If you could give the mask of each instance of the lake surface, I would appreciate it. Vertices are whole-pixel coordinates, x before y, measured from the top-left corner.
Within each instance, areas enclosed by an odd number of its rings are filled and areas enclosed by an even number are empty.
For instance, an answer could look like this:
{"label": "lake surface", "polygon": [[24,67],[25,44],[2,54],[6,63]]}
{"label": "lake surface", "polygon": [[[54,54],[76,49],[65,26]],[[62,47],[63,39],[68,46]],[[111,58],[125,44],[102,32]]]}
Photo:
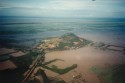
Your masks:
{"label": "lake surface", "polygon": [[103,42],[108,44],[112,44],[116,45],[125,46],[125,19],[121,18],[88,18],[90,19],[84,18],[48,18],[44,18],[18,17],[1,17],[0,20],[0,44],[2,45],[6,45],[26,47],[31,47],[35,45],[41,40],[48,37],[56,37],[62,35],[66,33],[74,33],[79,36],[87,39],[92,40],[96,42]]}

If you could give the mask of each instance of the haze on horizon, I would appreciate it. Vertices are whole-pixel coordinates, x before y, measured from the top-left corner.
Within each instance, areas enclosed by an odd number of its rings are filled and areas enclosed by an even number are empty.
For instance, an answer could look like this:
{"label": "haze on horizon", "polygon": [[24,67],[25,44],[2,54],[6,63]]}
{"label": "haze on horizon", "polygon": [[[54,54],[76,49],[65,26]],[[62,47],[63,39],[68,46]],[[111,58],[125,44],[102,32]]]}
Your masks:
{"label": "haze on horizon", "polygon": [[96,1],[90,0],[0,0],[0,16],[22,16],[39,17],[75,17],[82,18],[87,17],[110,18],[125,18],[125,0],[94,0]]}

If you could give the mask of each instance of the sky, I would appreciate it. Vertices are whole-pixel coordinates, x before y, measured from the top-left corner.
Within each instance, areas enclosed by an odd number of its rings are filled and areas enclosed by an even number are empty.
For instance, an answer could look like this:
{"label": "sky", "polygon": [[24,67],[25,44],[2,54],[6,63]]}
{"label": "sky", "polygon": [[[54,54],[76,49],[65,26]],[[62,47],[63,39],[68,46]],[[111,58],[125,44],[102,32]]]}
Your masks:
{"label": "sky", "polygon": [[125,0],[94,0],[96,1],[90,0],[0,0],[0,16],[21,16],[38,17],[71,17],[78,18],[91,17],[95,17],[104,18],[102,17],[109,18],[125,18]]}

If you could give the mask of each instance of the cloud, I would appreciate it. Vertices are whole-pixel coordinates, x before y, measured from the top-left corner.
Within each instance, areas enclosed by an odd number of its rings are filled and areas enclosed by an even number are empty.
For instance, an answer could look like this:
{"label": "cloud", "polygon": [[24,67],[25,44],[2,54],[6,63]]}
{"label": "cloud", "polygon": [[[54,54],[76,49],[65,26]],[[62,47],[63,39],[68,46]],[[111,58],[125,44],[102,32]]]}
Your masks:
{"label": "cloud", "polygon": [[87,4],[89,3],[84,0],[50,0],[46,2],[44,2],[44,4],[41,2],[38,3],[34,2],[35,3],[31,2],[29,4],[25,3],[21,3],[15,4],[11,3],[13,4],[10,3],[9,5],[4,3],[5,4],[1,7],[0,8],[30,8],[31,10],[31,8],[35,9],[33,8],[38,9],[38,8],[51,9],[60,10],[64,10],[69,9],[67,10],[72,9],[70,10],[75,9],[84,9],[93,7],[97,7],[96,6],[95,4]]}
{"label": "cloud", "polygon": [[96,5],[92,4],[88,4],[88,2],[84,0],[53,0],[55,1],[50,1],[48,5],[47,6],[52,8],[50,9],[54,8],[52,9],[83,9],[91,7],[96,7]]}
{"label": "cloud", "polygon": [[[35,15],[44,16],[59,16],[68,17],[72,16],[81,17],[86,17],[86,16],[90,17],[94,16],[96,17],[100,16],[105,17],[107,16],[108,17],[112,15],[121,15],[122,12],[122,16],[125,10],[124,9],[125,6],[123,4],[125,1],[125,0],[118,0],[120,1],[114,0],[97,0],[93,2],[94,1],[88,0],[4,0],[0,4],[0,12],[3,12],[3,14],[11,14],[5,12],[12,12],[12,14],[19,15],[26,15],[26,16],[30,15],[35,16]],[[114,14],[117,12],[121,12],[120,13]]]}

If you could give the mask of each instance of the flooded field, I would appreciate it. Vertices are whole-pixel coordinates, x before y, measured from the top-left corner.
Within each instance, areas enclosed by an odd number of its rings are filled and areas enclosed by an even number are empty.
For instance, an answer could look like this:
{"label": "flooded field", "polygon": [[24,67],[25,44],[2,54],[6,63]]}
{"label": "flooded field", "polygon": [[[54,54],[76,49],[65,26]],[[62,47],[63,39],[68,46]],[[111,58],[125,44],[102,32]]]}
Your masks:
{"label": "flooded field", "polygon": [[[55,59],[55,58],[65,60],[62,62],[57,61],[51,64],[56,65],[60,68],[66,67],[66,66],[74,64],[76,64],[79,66],[76,69],[72,70],[69,72],[65,74],[61,75],[58,76],[63,79],[67,82],[71,81],[74,78],[72,77],[80,73],[83,74],[83,75],[88,82],[89,83],[102,83],[103,80],[104,82],[105,83],[112,83],[113,80],[111,78],[109,79],[103,79],[103,77],[101,81],[98,77],[98,74],[92,72],[91,69],[93,67],[97,67],[97,68],[99,67],[103,69],[103,70],[107,70],[105,69],[108,68],[110,69],[112,66],[121,64],[125,64],[124,58],[125,58],[124,54],[120,52],[116,51],[103,50],[97,49],[93,47],[89,46],[86,47],[74,50],[63,51],[59,51],[48,53],[46,55],[46,61],[50,60]],[[55,76],[55,74],[51,74],[51,76]],[[102,70],[97,70],[97,72],[99,72]],[[108,73],[112,73],[110,70]],[[104,81],[106,80],[107,82]]]}

